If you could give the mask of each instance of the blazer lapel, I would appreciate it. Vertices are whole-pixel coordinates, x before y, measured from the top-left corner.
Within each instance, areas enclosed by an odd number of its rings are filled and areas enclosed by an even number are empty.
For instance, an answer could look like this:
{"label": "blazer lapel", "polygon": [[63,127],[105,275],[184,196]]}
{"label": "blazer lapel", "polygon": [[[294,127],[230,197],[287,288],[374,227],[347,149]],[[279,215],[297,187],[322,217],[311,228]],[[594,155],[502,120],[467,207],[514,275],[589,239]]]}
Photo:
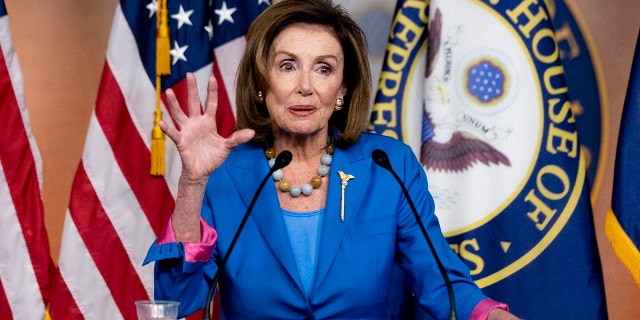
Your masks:
{"label": "blazer lapel", "polygon": [[[345,235],[355,216],[359,214],[360,203],[364,201],[363,197],[364,191],[369,182],[369,169],[372,160],[365,156],[360,146],[356,144],[347,150],[335,149],[330,175],[326,207],[324,217],[323,228],[320,241],[318,263],[312,294],[322,282],[334,261],[335,256]],[[344,192],[344,222],[341,218],[342,202],[342,182],[338,170],[354,177],[347,182]]]}
{"label": "blazer lapel", "polygon": [[[247,222],[254,221],[260,233],[270,248],[272,253],[279,261],[299,287],[302,294],[302,285],[282,216],[281,209],[275,187],[270,177],[257,200]],[[234,160],[233,165],[228,167],[229,174],[246,207],[248,207],[262,180],[270,171],[262,149],[255,147],[248,152],[240,152]]]}

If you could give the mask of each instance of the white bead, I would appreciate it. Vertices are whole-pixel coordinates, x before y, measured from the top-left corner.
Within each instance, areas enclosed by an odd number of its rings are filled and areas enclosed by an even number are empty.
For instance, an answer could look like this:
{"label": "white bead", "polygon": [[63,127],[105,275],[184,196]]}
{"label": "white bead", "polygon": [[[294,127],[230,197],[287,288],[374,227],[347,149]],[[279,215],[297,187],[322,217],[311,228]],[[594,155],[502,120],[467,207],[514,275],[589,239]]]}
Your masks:
{"label": "white bead", "polygon": [[325,165],[320,165],[318,168],[317,172],[320,176],[324,176],[323,177],[327,175],[329,171],[329,167]]}
{"label": "white bead", "polygon": [[269,167],[272,168],[274,165],[275,163],[275,159],[277,158],[272,158],[268,160]]}
{"label": "white bead", "polygon": [[283,177],[283,173],[281,169],[278,169],[272,173],[272,176],[275,181],[281,181]]}
{"label": "white bead", "polygon": [[302,193],[305,195],[309,196],[313,192],[313,188],[311,184],[304,184],[302,187]]}
{"label": "white bead", "polygon": [[324,165],[329,166],[332,162],[332,156],[328,154],[323,154],[323,156],[321,158],[321,163]]}
{"label": "white bead", "polygon": [[301,188],[298,186],[292,186],[290,190],[290,192],[291,196],[295,198],[299,196],[300,196],[301,192]]}

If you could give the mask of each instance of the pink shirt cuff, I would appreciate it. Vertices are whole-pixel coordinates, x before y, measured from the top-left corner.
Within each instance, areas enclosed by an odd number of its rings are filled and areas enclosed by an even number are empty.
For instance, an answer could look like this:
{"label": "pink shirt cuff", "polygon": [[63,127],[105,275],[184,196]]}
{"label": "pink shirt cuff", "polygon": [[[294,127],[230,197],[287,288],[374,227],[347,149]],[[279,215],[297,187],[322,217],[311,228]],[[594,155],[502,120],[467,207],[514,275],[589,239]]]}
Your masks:
{"label": "pink shirt cuff", "polygon": [[510,311],[507,305],[503,303],[490,299],[485,299],[480,301],[473,310],[470,316],[469,320],[486,320],[490,312],[494,309],[498,308],[506,311]]}
{"label": "pink shirt cuff", "polygon": [[[200,242],[184,242],[185,261],[190,262],[207,261],[211,256],[215,244],[217,240],[217,231],[212,227],[200,216],[200,225],[202,234]],[[176,237],[173,229],[171,219],[168,225],[162,233],[158,236],[157,245],[159,245],[176,242]]]}

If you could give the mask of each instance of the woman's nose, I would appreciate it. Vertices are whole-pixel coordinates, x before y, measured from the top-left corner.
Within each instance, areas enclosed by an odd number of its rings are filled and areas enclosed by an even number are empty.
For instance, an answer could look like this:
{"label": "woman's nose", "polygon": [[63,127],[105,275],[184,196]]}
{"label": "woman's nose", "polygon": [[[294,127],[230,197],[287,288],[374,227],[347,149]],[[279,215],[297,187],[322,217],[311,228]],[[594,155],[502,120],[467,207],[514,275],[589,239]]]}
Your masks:
{"label": "woman's nose", "polygon": [[298,80],[298,84],[297,93],[306,96],[313,94],[313,90],[310,77],[311,76],[309,72],[301,72]]}

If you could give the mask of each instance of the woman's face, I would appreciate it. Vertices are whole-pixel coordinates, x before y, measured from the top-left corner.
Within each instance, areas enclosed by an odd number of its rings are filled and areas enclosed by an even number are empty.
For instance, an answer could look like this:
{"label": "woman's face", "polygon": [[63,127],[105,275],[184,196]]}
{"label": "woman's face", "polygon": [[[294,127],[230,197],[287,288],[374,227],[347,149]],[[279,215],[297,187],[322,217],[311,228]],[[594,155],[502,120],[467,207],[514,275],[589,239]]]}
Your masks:
{"label": "woman's face", "polygon": [[268,77],[270,86],[265,96],[266,105],[273,122],[275,134],[287,134],[301,136],[309,136],[322,132],[327,132],[328,122],[332,114],[337,98],[342,98],[347,90],[343,86],[344,55],[340,43],[328,29],[322,26],[302,24],[295,24],[282,31],[274,40],[270,55]]}

